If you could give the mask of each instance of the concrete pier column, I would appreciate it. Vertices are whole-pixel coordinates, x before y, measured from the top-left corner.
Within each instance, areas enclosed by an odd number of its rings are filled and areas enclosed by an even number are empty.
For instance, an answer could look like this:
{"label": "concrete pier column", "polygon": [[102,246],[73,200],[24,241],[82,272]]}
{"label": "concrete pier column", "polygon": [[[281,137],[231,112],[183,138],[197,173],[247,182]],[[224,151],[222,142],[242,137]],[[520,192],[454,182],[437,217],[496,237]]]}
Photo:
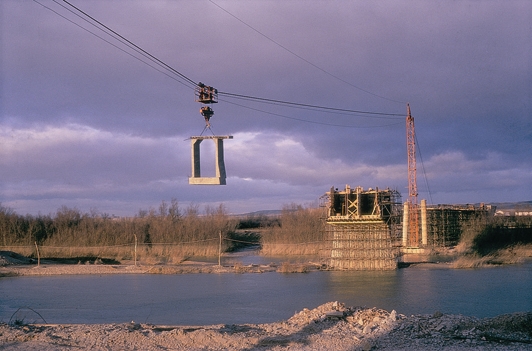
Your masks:
{"label": "concrete pier column", "polygon": [[204,139],[191,139],[191,150],[192,172],[192,178],[197,178],[201,177],[201,172],[200,151],[200,145],[203,140]]}
{"label": "concrete pier column", "polygon": [[421,220],[422,240],[422,246],[427,246],[428,242],[427,220],[427,209],[426,200],[422,198],[421,203]]}
{"label": "concrete pier column", "polygon": [[408,240],[408,236],[409,212],[409,203],[405,201],[403,208],[403,224],[402,243],[403,247],[407,247]]}
{"label": "concrete pier column", "polygon": [[220,180],[224,182],[219,184],[225,185],[226,173],[224,160],[223,139],[214,139],[215,145],[216,158],[215,163],[216,173],[216,177],[220,179]]}

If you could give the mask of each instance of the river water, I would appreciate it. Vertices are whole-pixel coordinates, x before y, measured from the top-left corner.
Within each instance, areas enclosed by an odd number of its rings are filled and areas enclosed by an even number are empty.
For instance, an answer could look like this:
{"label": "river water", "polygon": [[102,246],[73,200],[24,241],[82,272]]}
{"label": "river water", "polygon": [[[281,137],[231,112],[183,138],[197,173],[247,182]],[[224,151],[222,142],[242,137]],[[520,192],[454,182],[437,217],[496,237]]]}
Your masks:
{"label": "river water", "polygon": [[330,301],[338,301],[350,306],[376,307],[404,314],[431,314],[437,311],[483,317],[521,311],[532,311],[532,263],[518,265],[462,270],[422,266],[382,272],[339,271],[286,274],[279,273],[148,275],[106,275],[15,277],[0,278],[0,322],[13,321],[59,323],[120,323],[133,321],[143,323],[182,325],[194,325],[274,322],[288,318],[303,308],[312,308]]}

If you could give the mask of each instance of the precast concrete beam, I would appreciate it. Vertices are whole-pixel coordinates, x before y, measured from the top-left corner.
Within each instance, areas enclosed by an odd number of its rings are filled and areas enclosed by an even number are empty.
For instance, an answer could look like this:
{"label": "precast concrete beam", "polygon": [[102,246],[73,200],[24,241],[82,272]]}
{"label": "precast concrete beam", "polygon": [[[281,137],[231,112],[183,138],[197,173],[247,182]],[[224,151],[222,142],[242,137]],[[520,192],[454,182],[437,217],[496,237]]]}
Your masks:
{"label": "precast concrete beam", "polygon": [[[195,136],[191,137],[191,155],[192,175],[189,179],[189,184],[196,185],[226,185],[226,173],[224,160],[223,143],[223,139],[232,139],[234,136]],[[206,139],[210,139],[214,141],[215,145],[215,177],[201,177],[201,158],[200,143]]]}

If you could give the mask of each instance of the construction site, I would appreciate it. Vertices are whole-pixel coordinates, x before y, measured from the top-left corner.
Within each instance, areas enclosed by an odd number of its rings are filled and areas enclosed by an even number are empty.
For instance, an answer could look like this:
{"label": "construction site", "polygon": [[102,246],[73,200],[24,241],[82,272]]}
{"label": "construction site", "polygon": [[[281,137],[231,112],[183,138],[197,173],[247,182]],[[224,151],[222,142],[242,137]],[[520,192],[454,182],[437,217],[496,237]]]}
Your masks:
{"label": "construction site", "polygon": [[[427,206],[426,201],[415,207],[409,202],[402,203],[400,194],[397,190],[372,188],[365,190],[361,187],[352,188],[346,184],[345,189],[340,190],[333,188],[326,194],[328,199],[327,207],[326,226],[328,241],[327,255],[329,259],[329,266],[335,269],[362,270],[395,270],[405,257],[412,254],[425,255],[436,249],[450,248],[458,244],[462,231],[474,221],[484,221],[495,212],[492,207],[484,205],[477,206],[469,205],[443,205]],[[419,225],[415,227],[412,220],[416,216],[419,220]]]}
{"label": "construction site", "polygon": [[403,204],[401,195],[397,190],[372,188],[365,190],[360,186],[352,188],[347,184],[343,190],[332,188],[326,194],[326,202],[327,212],[325,222],[328,241],[327,255],[330,267],[334,269],[363,270],[395,270],[407,255],[425,255],[436,249],[448,248],[458,244],[461,234],[466,227],[475,221],[485,221],[496,209],[482,204],[478,206],[468,205],[428,205],[424,199],[418,204],[416,164],[416,151],[414,121],[407,104],[406,130],[407,134],[408,176],[409,197]]}
{"label": "construction site", "polygon": [[[425,199],[418,204],[415,128],[409,105],[407,103],[406,132],[408,167],[408,199],[403,203],[401,195],[397,190],[373,188],[365,190],[359,186],[352,188],[347,184],[342,191],[333,187],[326,194],[327,211],[325,228],[328,240],[326,252],[330,267],[334,269],[363,270],[393,270],[408,255],[421,255],[429,253],[435,249],[448,248],[458,244],[462,231],[474,220],[481,221],[494,212],[489,206],[455,205],[447,205],[427,206]],[[191,159],[192,173],[188,183],[195,185],[226,185],[226,173],[224,161],[223,140],[234,138],[230,135],[218,136],[204,136],[203,132],[211,129],[210,120],[215,113],[209,105],[218,103],[218,90],[200,82],[195,88],[195,101],[202,104],[200,112],[205,121],[205,126],[200,136],[191,136]],[[215,142],[215,175],[205,177],[201,171],[200,143],[207,138]]]}

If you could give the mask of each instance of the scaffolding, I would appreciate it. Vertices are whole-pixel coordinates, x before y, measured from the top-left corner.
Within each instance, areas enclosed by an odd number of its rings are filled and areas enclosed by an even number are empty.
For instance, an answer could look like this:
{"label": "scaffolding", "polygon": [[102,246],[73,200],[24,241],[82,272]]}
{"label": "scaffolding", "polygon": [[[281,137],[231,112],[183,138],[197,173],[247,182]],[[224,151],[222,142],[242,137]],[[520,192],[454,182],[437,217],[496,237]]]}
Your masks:
{"label": "scaffolding", "polygon": [[475,225],[474,220],[485,221],[492,211],[491,206],[479,205],[481,206],[465,205],[438,205],[436,206],[427,206],[426,216],[427,246],[435,248],[451,247],[457,245],[461,238],[463,232],[468,226]]}
{"label": "scaffolding", "polygon": [[347,184],[345,190],[341,191],[333,188],[326,194],[328,198],[328,211],[326,221],[326,228],[329,245],[330,256],[330,266],[335,269],[364,270],[388,270],[397,268],[398,247],[397,243],[401,238],[401,197],[398,191],[388,189],[384,190],[372,189],[364,190],[361,186],[352,190]]}

